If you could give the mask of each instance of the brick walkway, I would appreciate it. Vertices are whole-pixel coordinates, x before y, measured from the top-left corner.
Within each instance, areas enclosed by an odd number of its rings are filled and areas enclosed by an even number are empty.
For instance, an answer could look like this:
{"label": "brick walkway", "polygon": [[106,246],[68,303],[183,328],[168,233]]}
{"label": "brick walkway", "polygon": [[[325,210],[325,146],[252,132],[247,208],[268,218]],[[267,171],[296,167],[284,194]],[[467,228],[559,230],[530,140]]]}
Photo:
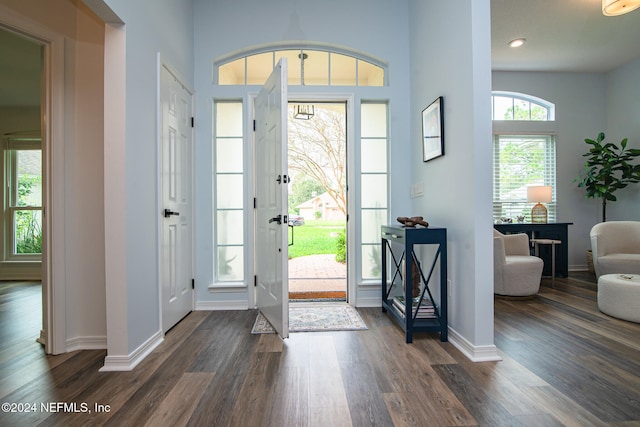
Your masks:
{"label": "brick walkway", "polygon": [[339,263],[335,261],[335,255],[314,255],[296,258],[289,260],[289,292],[312,291],[346,291],[346,263]]}

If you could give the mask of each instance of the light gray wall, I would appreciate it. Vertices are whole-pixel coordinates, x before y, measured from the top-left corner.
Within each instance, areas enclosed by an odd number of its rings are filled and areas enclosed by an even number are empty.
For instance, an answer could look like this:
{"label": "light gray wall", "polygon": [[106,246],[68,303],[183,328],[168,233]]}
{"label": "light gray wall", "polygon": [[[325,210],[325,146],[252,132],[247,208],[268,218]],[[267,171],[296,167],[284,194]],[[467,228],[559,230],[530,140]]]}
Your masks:
{"label": "light gray wall", "polygon": [[[638,79],[638,62],[635,67],[629,66],[608,75],[597,73],[493,72],[493,90],[513,91],[533,95],[554,103],[556,107],[556,119],[555,126],[557,146],[557,201],[559,222],[574,222],[569,228],[569,269],[586,269],[585,251],[590,248],[589,232],[592,226],[601,220],[601,204],[599,199],[586,199],[583,189],[577,187],[575,180],[584,169],[585,159],[583,155],[590,147],[584,142],[585,138],[595,139],[599,132],[605,132],[607,140],[618,143],[621,138],[615,134],[629,136],[636,135],[635,146],[639,146],[640,128],[638,124],[638,89],[631,82]],[[633,195],[635,202],[631,204],[631,197],[627,197],[632,191],[620,190],[620,201],[610,205],[607,219],[638,218],[639,203],[637,190]]]}
{"label": "light gray wall", "polygon": [[[618,144],[624,138],[628,138],[628,147],[640,149],[640,60],[637,60],[607,74],[606,78],[607,140]],[[632,184],[616,193],[618,201],[607,204],[607,220],[640,220],[640,184]]]}
{"label": "light gray wall", "polygon": [[[196,215],[196,287],[198,304],[228,302],[240,306],[251,299],[247,292],[253,292],[253,288],[236,291],[210,293],[208,287],[214,281],[212,213],[212,104],[214,97],[238,96],[238,90],[212,86],[213,59],[247,48],[284,42],[294,42],[300,45],[307,43],[321,43],[346,47],[381,59],[389,64],[389,87],[383,88],[358,89],[334,87],[289,87],[289,94],[306,92],[321,93],[355,93],[356,109],[361,98],[367,100],[367,92],[376,99],[381,96],[390,102],[390,168],[391,172],[390,195],[391,218],[407,214],[409,179],[408,157],[409,131],[409,73],[408,26],[409,22],[407,1],[369,0],[329,0],[320,2],[239,0],[232,2],[217,0],[194,0],[195,30],[195,75],[197,98],[195,209]],[[252,87],[245,92],[245,101],[249,101],[248,91],[258,92],[258,88]],[[379,291],[374,291],[375,299],[379,301]]]}
{"label": "light gray wall", "polygon": [[[412,181],[424,183],[424,196],[413,199],[413,215],[422,215],[433,226],[442,226],[448,229],[449,278],[451,282],[449,302],[449,326],[469,343],[473,352],[493,347],[493,247],[491,225],[491,149],[490,92],[491,88],[490,27],[489,0],[469,0],[452,2],[412,0],[410,4],[411,28],[411,149]],[[444,97],[445,156],[422,163],[421,126],[421,111],[440,95]]]}
{"label": "light gray wall", "polygon": [[[116,161],[125,163],[126,170],[126,193],[113,209],[126,209],[126,242],[121,246],[126,248],[126,295],[119,295],[110,304],[121,304],[126,307],[127,349],[131,352],[160,330],[159,317],[159,307],[158,222],[161,218],[158,210],[157,131],[157,111],[158,71],[157,58],[158,52],[185,80],[185,84],[193,86],[193,14],[190,0],[145,0],[141,1],[109,0],[105,2],[125,24],[126,40],[126,103],[125,107],[126,121],[125,156]],[[122,335],[116,331],[110,332],[109,339],[117,339]],[[119,238],[110,234],[107,239]],[[116,308],[106,307],[110,311]]]}

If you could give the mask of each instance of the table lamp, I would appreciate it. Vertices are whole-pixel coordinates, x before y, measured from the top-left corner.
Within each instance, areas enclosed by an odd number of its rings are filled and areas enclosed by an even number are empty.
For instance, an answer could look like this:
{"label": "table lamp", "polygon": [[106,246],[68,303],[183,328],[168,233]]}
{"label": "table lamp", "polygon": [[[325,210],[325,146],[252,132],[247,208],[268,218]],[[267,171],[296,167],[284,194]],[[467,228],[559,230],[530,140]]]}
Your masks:
{"label": "table lamp", "polygon": [[541,203],[548,203],[552,201],[552,186],[529,186],[527,189],[527,201],[538,203],[532,208],[531,215],[531,223],[548,223],[548,212],[546,207]]}

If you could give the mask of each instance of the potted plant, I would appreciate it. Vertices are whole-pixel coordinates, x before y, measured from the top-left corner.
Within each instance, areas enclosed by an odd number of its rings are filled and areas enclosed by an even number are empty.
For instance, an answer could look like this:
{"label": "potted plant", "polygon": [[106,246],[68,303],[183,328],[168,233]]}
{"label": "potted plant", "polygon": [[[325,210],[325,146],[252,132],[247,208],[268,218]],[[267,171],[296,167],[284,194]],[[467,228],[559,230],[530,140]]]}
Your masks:
{"label": "potted plant", "polygon": [[585,174],[577,179],[578,187],[585,188],[587,198],[602,198],[602,222],[606,222],[606,207],[607,201],[616,201],[615,192],[631,183],[640,183],[640,164],[633,164],[634,160],[640,156],[640,149],[627,148],[627,137],[622,140],[619,147],[612,143],[603,143],[606,134],[600,132],[596,140],[586,139],[584,141],[592,147],[583,156],[588,158],[585,164]]}
{"label": "potted plant", "polygon": [[[612,143],[603,143],[605,136],[601,131],[596,140],[585,139],[585,142],[591,146],[590,150],[582,156],[587,157],[584,175],[576,179],[578,186],[586,189],[586,198],[602,198],[602,222],[606,222],[606,207],[607,201],[616,201],[615,192],[631,183],[640,183],[640,164],[631,163],[640,155],[640,149],[627,149],[627,137],[622,140],[619,147]],[[592,250],[587,250],[587,262],[590,272],[594,273]]]}

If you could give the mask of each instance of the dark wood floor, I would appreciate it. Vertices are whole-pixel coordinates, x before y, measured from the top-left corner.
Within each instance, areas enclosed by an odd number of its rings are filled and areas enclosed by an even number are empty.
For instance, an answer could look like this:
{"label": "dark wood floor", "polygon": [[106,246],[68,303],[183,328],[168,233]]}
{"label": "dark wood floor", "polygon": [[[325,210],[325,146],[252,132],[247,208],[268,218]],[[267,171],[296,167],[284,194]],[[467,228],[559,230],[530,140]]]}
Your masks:
{"label": "dark wood floor", "polygon": [[[496,300],[495,340],[503,360],[499,362],[472,363],[449,343],[441,343],[435,334],[415,334],[413,344],[405,344],[402,332],[380,309],[358,309],[370,330],[351,332],[295,333],[284,342],[273,335],[250,335],[255,311],[194,312],[167,334],[165,342],[131,373],[100,373],[105,351],[81,351],[54,357],[42,355],[42,348],[34,342],[38,332],[20,346],[14,338],[4,341],[19,324],[2,317],[2,340],[0,352],[0,402],[36,405],[35,411],[20,414],[0,412],[0,426],[44,425],[189,426],[543,426],[640,426],[640,325],[615,319],[597,311],[595,285],[588,275],[573,274],[571,278],[556,280],[555,290],[545,284],[537,298],[526,301]],[[17,294],[16,288],[0,291],[0,308],[4,314]],[[43,412],[40,403],[65,402],[69,407],[53,406],[59,413]],[[74,403],[81,412],[86,404],[91,413],[71,413]],[[95,405],[104,405],[99,413]]]}

